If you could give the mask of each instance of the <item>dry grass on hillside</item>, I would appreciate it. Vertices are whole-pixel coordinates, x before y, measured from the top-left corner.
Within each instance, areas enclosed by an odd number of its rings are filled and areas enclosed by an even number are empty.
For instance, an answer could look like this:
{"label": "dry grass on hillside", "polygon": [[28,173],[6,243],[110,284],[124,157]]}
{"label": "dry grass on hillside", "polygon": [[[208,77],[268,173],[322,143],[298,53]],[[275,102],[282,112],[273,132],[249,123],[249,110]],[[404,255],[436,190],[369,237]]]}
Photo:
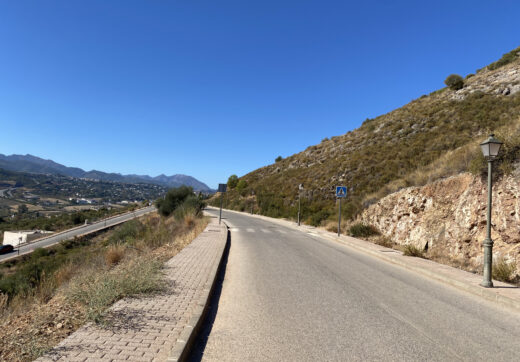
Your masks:
{"label": "dry grass on hillside", "polygon": [[[306,185],[302,193],[302,213],[304,221],[313,225],[319,225],[336,217],[333,189],[334,185],[347,185],[350,189],[343,214],[345,218],[355,217],[368,204],[389,193],[404,187],[424,184],[439,178],[478,169],[480,154],[477,143],[491,133],[515,123],[520,113],[520,94],[517,90],[520,79],[520,57],[515,50],[505,55],[502,59],[465,80],[465,87],[459,91],[443,88],[414,100],[403,106],[373,119],[368,119],[357,129],[342,135],[324,139],[321,143],[310,146],[303,151],[253,171],[241,177],[244,187],[234,189],[230,187],[226,196],[227,207],[238,210],[250,210],[252,201],[255,210],[264,215],[275,217],[295,218],[297,213],[298,183]],[[218,197],[209,202],[218,207]]]}
{"label": "dry grass on hillside", "polygon": [[163,284],[160,271],[163,263],[175,255],[193,240],[207,226],[207,219],[194,217],[189,215],[180,220],[162,218],[157,215],[151,215],[144,218],[138,224],[122,226],[107,233],[96,237],[86,245],[80,246],[82,257],[63,264],[51,274],[43,276],[37,287],[23,295],[15,295],[8,303],[6,295],[0,294],[0,312],[2,320],[0,324],[0,360],[24,361],[33,360],[58,343],[86,322],[91,321],[103,323],[103,313],[114,302],[127,296],[149,293],[161,290]]}
{"label": "dry grass on hillside", "polygon": [[[476,175],[486,172],[487,166],[480,149],[478,140],[451,151],[447,152],[433,162],[410,173],[404,177],[390,182],[375,193],[369,194],[364,198],[363,203],[368,205],[382,198],[403,188],[413,186],[423,186],[439,179],[455,175],[464,172],[469,171]],[[520,118],[517,118],[509,123],[499,128],[494,132],[497,138],[504,142],[499,159],[495,163],[495,174],[501,175],[511,173],[514,169],[514,165],[520,156],[519,152],[520,148]],[[483,140],[488,137],[485,136],[480,138]]]}

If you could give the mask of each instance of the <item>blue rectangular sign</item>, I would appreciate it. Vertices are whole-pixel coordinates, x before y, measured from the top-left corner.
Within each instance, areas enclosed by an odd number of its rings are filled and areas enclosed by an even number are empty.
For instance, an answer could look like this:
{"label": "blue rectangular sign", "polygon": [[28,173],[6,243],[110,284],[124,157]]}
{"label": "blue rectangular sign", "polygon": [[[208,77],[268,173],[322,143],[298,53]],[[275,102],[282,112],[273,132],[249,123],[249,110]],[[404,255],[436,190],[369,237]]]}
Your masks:
{"label": "blue rectangular sign", "polygon": [[345,186],[337,186],[336,189],[336,197],[339,198],[345,198],[347,194],[347,187]]}

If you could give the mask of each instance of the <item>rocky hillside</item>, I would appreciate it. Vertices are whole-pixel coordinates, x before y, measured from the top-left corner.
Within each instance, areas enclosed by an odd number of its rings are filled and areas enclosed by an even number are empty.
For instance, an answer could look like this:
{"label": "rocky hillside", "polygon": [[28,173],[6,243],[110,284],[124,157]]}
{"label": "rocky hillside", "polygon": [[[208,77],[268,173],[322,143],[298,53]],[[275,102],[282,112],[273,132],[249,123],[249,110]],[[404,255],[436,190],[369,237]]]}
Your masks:
{"label": "rocky hillside", "polygon": [[[364,211],[359,219],[364,223],[375,226],[395,243],[403,245],[411,243],[422,250],[427,249],[468,263],[477,268],[482,262],[482,241],[486,238],[487,181],[481,177],[464,173],[419,187],[410,187],[388,195]],[[497,180],[493,188],[492,229],[492,238],[494,242],[494,259],[503,258],[517,265],[516,271],[520,271],[520,172],[517,168],[514,172]]]}
{"label": "rocky hillside", "polygon": [[[337,137],[333,137],[273,164],[254,171],[240,178],[242,186],[230,191],[228,197],[228,207],[239,209],[249,209],[252,205],[258,212],[272,216],[295,217],[297,210],[297,185],[303,183],[305,188],[302,194],[303,215],[307,222],[318,224],[328,218],[334,218],[333,187],[342,183],[350,188],[348,198],[344,205],[343,216],[354,217],[365,208],[390,193],[405,187],[421,185],[439,178],[457,174],[470,170],[477,174],[482,163],[478,148],[478,142],[484,139],[490,131],[503,130],[503,134],[507,134],[507,128],[520,118],[520,47],[507,54],[498,61],[465,78],[463,88],[458,90],[443,88],[428,95],[424,95],[404,106],[374,119],[367,119],[360,128]],[[514,144],[509,150],[501,171],[509,172],[516,153]]]}

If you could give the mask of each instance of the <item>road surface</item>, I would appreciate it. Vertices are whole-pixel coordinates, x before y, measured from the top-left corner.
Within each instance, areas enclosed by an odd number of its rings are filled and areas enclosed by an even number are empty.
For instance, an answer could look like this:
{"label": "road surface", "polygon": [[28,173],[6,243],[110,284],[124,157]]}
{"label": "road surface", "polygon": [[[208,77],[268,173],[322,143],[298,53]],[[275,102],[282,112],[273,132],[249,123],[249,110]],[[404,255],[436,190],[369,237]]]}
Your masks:
{"label": "road surface", "polygon": [[[520,361],[520,315],[475,297],[349,248],[339,243],[263,220],[224,211],[223,216],[231,231],[231,244],[220,299],[212,307],[215,314],[214,321],[205,322],[204,331],[209,337],[200,337],[190,360],[219,361],[419,361],[476,361],[481,360]],[[218,210],[209,212],[218,215]]]}
{"label": "road surface", "polygon": [[[29,243],[20,247],[19,250],[20,255],[29,253],[38,248],[44,247],[59,243],[61,241],[70,239],[76,236],[93,232],[116,225],[134,218],[138,217],[155,210],[154,205],[149,207],[143,208],[130,213],[125,214],[90,224],[53,235],[39,241]],[[0,255],[0,263],[11,258],[16,257],[18,253],[18,249],[15,249],[15,251],[8,254]]]}

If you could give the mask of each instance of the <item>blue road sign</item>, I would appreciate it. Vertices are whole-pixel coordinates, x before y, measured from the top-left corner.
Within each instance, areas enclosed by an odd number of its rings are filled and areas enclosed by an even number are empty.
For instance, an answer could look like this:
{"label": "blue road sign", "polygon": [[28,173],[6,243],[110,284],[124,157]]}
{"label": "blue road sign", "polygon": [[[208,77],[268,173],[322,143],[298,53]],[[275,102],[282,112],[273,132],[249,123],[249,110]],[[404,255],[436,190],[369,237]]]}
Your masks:
{"label": "blue road sign", "polygon": [[336,197],[339,198],[345,198],[347,194],[347,187],[345,186],[337,186],[336,189]]}

